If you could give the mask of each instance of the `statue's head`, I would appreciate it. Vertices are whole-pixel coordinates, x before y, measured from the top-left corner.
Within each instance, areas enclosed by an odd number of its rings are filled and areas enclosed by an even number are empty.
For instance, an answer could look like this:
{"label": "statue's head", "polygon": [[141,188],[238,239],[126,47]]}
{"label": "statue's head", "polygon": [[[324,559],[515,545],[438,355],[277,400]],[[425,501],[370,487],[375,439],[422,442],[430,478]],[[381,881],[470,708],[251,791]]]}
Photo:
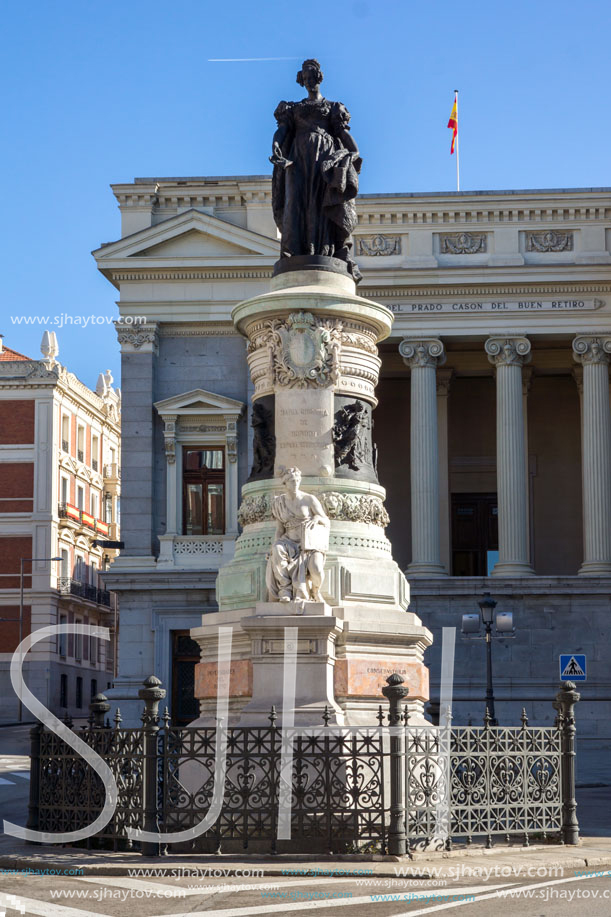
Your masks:
{"label": "statue's head", "polygon": [[296,467],[291,467],[289,468],[285,468],[281,473],[281,482],[286,487],[299,487],[302,475],[300,469]]}
{"label": "statue's head", "polygon": [[298,73],[296,79],[297,83],[309,90],[318,87],[323,80],[323,74],[319,62],[315,59],[307,59],[302,63],[302,68]]}

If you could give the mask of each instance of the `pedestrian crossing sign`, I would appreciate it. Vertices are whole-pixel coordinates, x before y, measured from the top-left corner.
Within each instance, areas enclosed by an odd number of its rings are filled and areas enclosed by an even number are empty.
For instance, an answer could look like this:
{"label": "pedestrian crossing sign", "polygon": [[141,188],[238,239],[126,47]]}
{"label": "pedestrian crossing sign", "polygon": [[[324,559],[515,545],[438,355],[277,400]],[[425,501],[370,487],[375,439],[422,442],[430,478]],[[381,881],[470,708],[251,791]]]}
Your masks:
{"label": "pedestrian crossing sign", "polygon": [[586,654],[561,654],[559,658],[560,672],[560,679],[563,681],[586,681]]}

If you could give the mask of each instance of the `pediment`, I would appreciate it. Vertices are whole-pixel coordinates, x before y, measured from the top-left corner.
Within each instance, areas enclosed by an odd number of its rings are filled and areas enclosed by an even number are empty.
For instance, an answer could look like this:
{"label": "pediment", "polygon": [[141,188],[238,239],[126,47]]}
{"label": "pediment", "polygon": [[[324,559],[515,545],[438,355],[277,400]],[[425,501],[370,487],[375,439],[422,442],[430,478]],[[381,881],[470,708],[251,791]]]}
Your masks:
{"label": "pediment", "polygon": [[136,257],[159,258],[198,258],[223,257],[235,255],[249,255],[253,252],[242,245],[227,241],[209,233],[194,229],[172,238],[165,240],[137,253]]}
{"label": "pediment", "polygon": [[250,263],[253,259],[257,263],[266,263],[271,259],[276,260],[279,254],[279,245],[277,241],[198,210],[191,209],[95,250],[93,254],[101,269],[122,266],[151,266],[157,263],[166,267],[177,262],[192,264],[221,263]]}
{"label": "pediment", "polygon": [[154,405],[159,414],[164,418],[169,415],[188,416],[225,416],[229,415],[238,416],[244,408],[244,404],[240,401],[200,389],[190,391],[174,396],[155,403]]}

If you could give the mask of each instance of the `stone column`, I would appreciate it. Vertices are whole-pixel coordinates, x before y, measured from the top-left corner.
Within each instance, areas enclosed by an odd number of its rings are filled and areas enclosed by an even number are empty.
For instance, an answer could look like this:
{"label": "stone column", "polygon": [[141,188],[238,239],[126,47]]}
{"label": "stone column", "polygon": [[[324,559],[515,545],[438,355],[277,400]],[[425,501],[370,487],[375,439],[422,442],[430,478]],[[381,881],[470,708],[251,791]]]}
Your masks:
{"label": "stone column", "polygon": [[609,365],[611,350],[611,335],[580,335],[573,340],[574,358],[583,366],[582,427],[582,455],[584,558],[578,575],[611,575],[611,421],[609,395]]}
{"label": "stone column", "polygon": [[439,472],[439,507],[440,529],[440,560],[449,574],[452,568],[450,546],[451,515],[450,510],[449,463],[448,440],[448,405],[449,393],[453,372],[452,368],[445,368],[437,370],[437,408],[438,430]]}
{"label": "stone column", "polygon": [[440,339],[430,338],[413,340],[405,338],[398,347],[406,365],[411,369],[410,463],[411,473],[411,504],[412,560],[407,570],[409,576],[438,576],[447,574],[440,559],[438,427],[437,414],[436,367],[445,361],[444,347]]}
{"label": "stone column", "polygon": [[534,571],[529,562],[528,537],[528,496],[526,470],[524,420],[522,380],[522,366],[529,360],[530,342],[525,336],[493,336],[486,341],[485,349],[491,363],[496,366],[497,446],[497,478],[499,545],[499,559],[491,574],[495,576],[517,576],[532,575]]}

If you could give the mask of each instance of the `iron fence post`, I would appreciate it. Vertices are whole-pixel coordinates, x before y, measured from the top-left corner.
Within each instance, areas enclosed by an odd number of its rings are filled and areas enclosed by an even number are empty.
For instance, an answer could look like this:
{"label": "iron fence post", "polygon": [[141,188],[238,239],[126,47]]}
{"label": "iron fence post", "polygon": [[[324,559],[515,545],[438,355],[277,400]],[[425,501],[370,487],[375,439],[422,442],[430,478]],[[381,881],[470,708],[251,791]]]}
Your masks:
{"label": "iron fence post", "polygon": [[579,843],[579,826],[576,811],[577,806],[575,794],[575,739],[576,731],[574,709],[580,697],[573,682],[568,681],[561,684],[553,706],[559,714],[558,722],[561,733],[562,779],[562,839],[565,844],[575,845]]}
{"label": "iron fence post", "polygon": [[93,719],[93,724],[94,728],[104,728],[105,724],[105,715],[110,711],[110,705],[105,695],[100,693],[94,697],[89,705],[90,712]]}
{"label": "iron fence post", "polygon": [[[37,723],[30,731],[30,778],[27,827],[36,831],[39,826],[40,777],[40,754],[41,736],[43,729],[42,723]],[[26,843],[37,844],[30,841]]]}
{"label": "iron fence post", "polygon": [[[161,686],[161,681],[155,676],[151,675],[144,682],[144,687],[139,690],[139,697],[144,701],[145,707],[142,715],[143,731],[143,772],[142,779],[143,801],[143,830],[157,832],[159,827],[158,822],[158,751],[157,747],[159,730],[158,721],[158,710],[160,701],[166,697],[166,691]],[[141,841],[141,853],[145,856],[159,856],[159,844],[155,842]]]}
{"label": "iron fence post", "polygon": [[[397,734],[391,733],[390,742],[390,820],[388,842],[388,851],[390,855],[405,855],[407,851],[407,843],[405,817],[404,769],[403,730],[396,729]],[[387,686],[382,688],[382,692],[389,702],[389,727],[398,727],[402,725],[403,719],[402,702],[409,692],[408,688],[403,686],[404,680],[399,674],[395,673],[386,678]]]}

